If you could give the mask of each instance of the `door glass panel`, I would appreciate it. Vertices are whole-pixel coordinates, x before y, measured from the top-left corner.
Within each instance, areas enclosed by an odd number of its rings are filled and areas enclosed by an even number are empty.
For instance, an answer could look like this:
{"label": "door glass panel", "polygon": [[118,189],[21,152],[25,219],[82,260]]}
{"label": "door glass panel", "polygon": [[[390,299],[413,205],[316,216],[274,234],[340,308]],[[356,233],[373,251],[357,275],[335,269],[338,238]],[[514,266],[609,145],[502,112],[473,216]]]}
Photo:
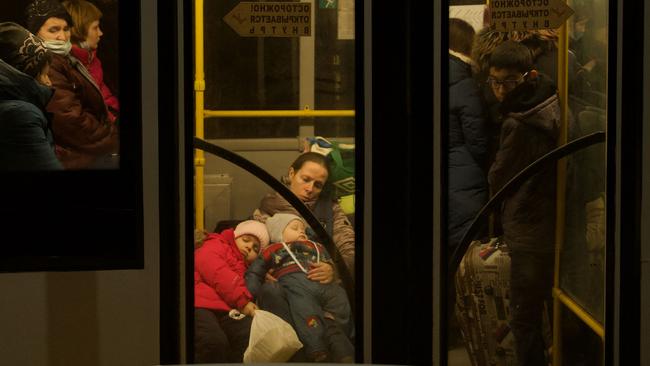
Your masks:
{"label": "door glass panel", "polygon": [[[560,268],[560,287],[591,315],[602,324],[604,320],[604,292],[606,217],[605,213],[606,201],[606,157],[605,144],[599,144],[576,153],[568,160],[567,175],[566,223],[564,244],[562,248]],[[594,1],[570,1],[569,5],[576,11],[569,22],[569,107],[574,123],[569,126],[569,140],[599,131],[605,131],[606,127],[607,105],[606,100],[607,58],[608,2],[603,0]]]}
{"label": "door glass panel", "polygon": [[[315,96],[316,104],[320,109],[335,110],[353,110],[355,106],[355,68],[354,0],[338,0],[338,9],[322,9],[317,17],[321,23],[316,34],[316,71]],[[315,134],[322,136],[354,136],[354,118],[337,117],[335,118],[322,118],[315,120]]]}
{"label": "door glass panel", "polygon": [[[273,268],[277,283],[264,276],[251,277],[229,263],[215,271],[206,260],[206,245],[214,245],[215,235],[238,225],[243,220],[251,219],[264,223],[277,213],[298,213],[281,195],[263,181],[226,159],[206,153],[203,167],[199,152],[196,163],[197,218],[195,252],[195,303],[194,362],[242,362],[243,350],[238,340],[248,343],[248,326],[233,331],[228,309],[247,311],[240,301],[234,301],[224,283],[211,281],[225,279],[228,273],[238,272],[238,291],[247,288],[254,297],[251,301],[260,309],[270,311],[291,324],[304,346],[290,361],[308,362],[315,361],[354,362],[354,326],[352,281],[346,281],[346,268],[354,279],[354,234],[355,68],[354,0],[342,0],[250,2],[229,0],[197,2],[204,10],[203,36],[205,81],[204,104],[208,115],[203,122],[205,139],[237,154],[255,164],[284,183],[288,189],[310,208],[335,243],[328,248],[311,227],[305,230],[308,238],[324,246],[296,245],[291,255],[282,245],[263,250],[258,258],[264,261],[263,267],[251,263],[248,269],[260,274],[260,268]],[[303,164],[290,167],[307,150],[318,156],[331,167],[329,173],[315,157]],[[330,267],[310,281],[302,269],[322,268],[318,262]],[[216,327],[225,330],[230,346],[211,335]],[[271,244],[284,240],[273,234],[279,224],[268,223]],[[287,361],[279,358],[254,358],[255,362]],[[313,258],[305,254],[316,249]],[[326,285],[319,280],[333,280]],[[324,113],[314,117],[310,112]],[[204,277],[211,272],[215,277]]]}
{"label": "door glass panel", "polygon": [[[242,37],[222,20],[240,1],[204,1],[205,33],[205,75],[206,79],[205,108],[209,110],[241,110],[296,109],[298,105],[299,89],[299,37]],[[298,129],[298,119],[286,117],[276,118],[262,117],[258,118],[217,118],[205,119],[205,138],[216,138],[295,137]]]}
{"label": "door glass panel", "polygon": [[[553,306],[551,291],[553,284],[556,212],[556,203],[566,212],[561,241],[559,286],[564,293],[598,323],[603,323],[604,307],[606,172],[605,144],[600,143],[567,157],[566,180],[566,196],[561,203],[556,200],[556,166],[536,174],[505,197],[491,214],[481,219],[481,229],[475,232],[456,273],[451,274],[448,321],[449,365],[514,364],[517,356],[551,362]],[[560,29],[501,30],[489,27],[485,1],[449,1],[449,103],[447,153],[447,236],[448,252],[453,253],[470,224],[483,205],[520,171],[558,145],[543,143],[541,124],[526,129],[536,107],[553,98],[565,65],[558,65]],[[567,140],[572,140],[605,129],[607,110],[607,66],[608,1],[566,1],[576,13],[566,21],[569,34]],[[600,338],[573,312],[562,306],[562,359],[568,364],[602,364],[602,344]],[[532,67],[520,70],[511,67],[520,46],[525,46],[532,57]],[[538,346],[521,348],[523,338],[534,339]],[[491,15],[497,18],[513,13],[494,8]],[[504,59],[503,47],[507,42],[519,44],[511,46]],[[507,7],[510,2],[497,2],[493,7]],[[527,332],[523,324],[531,325],[536,332]],[[562,99],[554,101],[559,109]],[[507,28],[511,23],[498,23]]]}

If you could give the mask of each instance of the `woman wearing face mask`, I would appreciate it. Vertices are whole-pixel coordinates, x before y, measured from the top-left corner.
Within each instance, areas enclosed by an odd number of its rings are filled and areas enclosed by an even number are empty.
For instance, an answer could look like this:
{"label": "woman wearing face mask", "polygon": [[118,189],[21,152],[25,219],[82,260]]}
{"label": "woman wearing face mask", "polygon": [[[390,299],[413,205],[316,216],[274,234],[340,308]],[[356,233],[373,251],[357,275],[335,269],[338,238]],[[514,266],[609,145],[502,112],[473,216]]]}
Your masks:
{"label": "woman wearing face mask", "polygon": [[84,0],[68,0],[61,3],[73,19],[74,25],[71,29],[72,55],[80,61],[88,70],[101,90],[105,102],[109,110],[109,117],[113,122],[119,114],[119,101],[104,82],[102,63],[97,56],[97,50],[100,39],[103,33],[100,27],[100,20],[102,17],[102,12],[93,4]]}
{"label": "woman wearing face mask", "polygon": [[57,156],[66,169],[102,169],[118,167],[119,136],[117,124],[110,122],[109,114],[100,89],[86,68],[71,53],[70,28],[73,24],[72,19],[63,6],[57,0],[36,0],[29,4],[26,10],[28,29],[41,38],[52,55],[52,60],[49,76],[55,91],[47,107],[47,111],[53,114],[52,126]]}
{"label": "woman wearing face mask", "polygon": [[51,83],[48,77],[48,71],[51,57],[41,40],[17,24],[10,22],[0,24],[0,122],[0,171],[17,170],[59,170],[63,168],[55,156],[52,136],[45,113],[45,107],[52,95]]}

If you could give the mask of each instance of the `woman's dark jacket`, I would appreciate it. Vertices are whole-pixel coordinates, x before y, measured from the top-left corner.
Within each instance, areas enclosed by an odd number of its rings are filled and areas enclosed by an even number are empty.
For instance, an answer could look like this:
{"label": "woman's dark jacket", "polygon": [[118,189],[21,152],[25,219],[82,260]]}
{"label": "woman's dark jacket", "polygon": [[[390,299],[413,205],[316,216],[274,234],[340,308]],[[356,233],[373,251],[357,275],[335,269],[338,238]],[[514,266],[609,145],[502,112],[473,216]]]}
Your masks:
{"label": "woman's dark jacket", "polygon": [[485,172],[481,167],[485,158],[487,139],[485,131],[485,117],[484,104],[479,87],[472,77],[471,66],[453,55],[449,55],[449,132],[448,159],[449,183],[448,187],[449,199],[448,237],[449,245],[454,246],[459,242],[467,227],[487,200],[488,192]]}
{"label": "woman's dark jacket", "polygon": [[102,94],[90,75],[84,75],[83,71],[87,72],[81,63],[72,57],[52,54],[52,61],[49,73],[55,92],[46,109],[54,115],[52,124],[57,156],[66,169],[81,169],[90,167],[96,159],[102,156],[119,152],[119,133],[116,125],[109,122],[107,109]]}
{"label": "woman's dark jacket", "polygon": [[[537,79],[525,82],[510,92],[500,106],[504,117],[501,131],[500,146],[488,175],[491,191],[496,192],[518,173],[536,160],[556,147],[560,120],[560,106],[554,82],[541,73]],[[504,200],[501,217],[504,239],[511,249],[532,252],[551,253],[554,249],[555,236],[556,166],[550,163],[545,169],[533,176]]]}
{"label": "woman's dark jacket", "polygon": [[52,89],[40,84],[32,77],[19,71],[0,59],[0,170],[59,170],[63,168],[55,156],[52,135],[44,111],[46,106],[52,95]]}

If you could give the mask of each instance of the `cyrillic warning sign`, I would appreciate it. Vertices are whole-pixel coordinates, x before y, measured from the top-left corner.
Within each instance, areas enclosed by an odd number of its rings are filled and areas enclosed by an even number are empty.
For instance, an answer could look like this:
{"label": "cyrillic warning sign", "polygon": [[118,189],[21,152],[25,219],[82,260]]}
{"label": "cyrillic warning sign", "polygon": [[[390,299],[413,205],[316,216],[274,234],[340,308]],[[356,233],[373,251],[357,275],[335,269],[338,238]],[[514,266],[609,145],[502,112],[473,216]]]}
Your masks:
{"label": "cyrillic warning sign", "polygon": [[491,0],[489,5],[490,19],[490,25],[491,29],[499,31],[525,30],[542,29],[555,29],[561,26],[574,12],[563,0]]}
{"label": "cyrillic warning sign", "polygon": [[239,2],[223,19],[231,28],[241,36],[248,37],[290,37],[311,36],[311,3],[281,2]]}

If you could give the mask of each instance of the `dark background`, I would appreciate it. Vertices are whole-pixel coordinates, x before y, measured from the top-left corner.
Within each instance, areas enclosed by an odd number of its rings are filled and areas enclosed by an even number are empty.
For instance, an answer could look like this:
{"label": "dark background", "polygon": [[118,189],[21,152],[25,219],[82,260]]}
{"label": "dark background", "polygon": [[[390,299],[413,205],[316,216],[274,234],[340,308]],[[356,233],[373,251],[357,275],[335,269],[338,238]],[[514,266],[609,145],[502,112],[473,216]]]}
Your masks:
{"label": "dark background", "polygon": [[406,0],[399,3],[378,1],[372,3],[372,193],[372,340],[372,362],[378,364],[433,365],[433,251],[434,239],[431,235],[434,221],[433,212],[433,125],[434,121],[433,98],[433,1]]}

